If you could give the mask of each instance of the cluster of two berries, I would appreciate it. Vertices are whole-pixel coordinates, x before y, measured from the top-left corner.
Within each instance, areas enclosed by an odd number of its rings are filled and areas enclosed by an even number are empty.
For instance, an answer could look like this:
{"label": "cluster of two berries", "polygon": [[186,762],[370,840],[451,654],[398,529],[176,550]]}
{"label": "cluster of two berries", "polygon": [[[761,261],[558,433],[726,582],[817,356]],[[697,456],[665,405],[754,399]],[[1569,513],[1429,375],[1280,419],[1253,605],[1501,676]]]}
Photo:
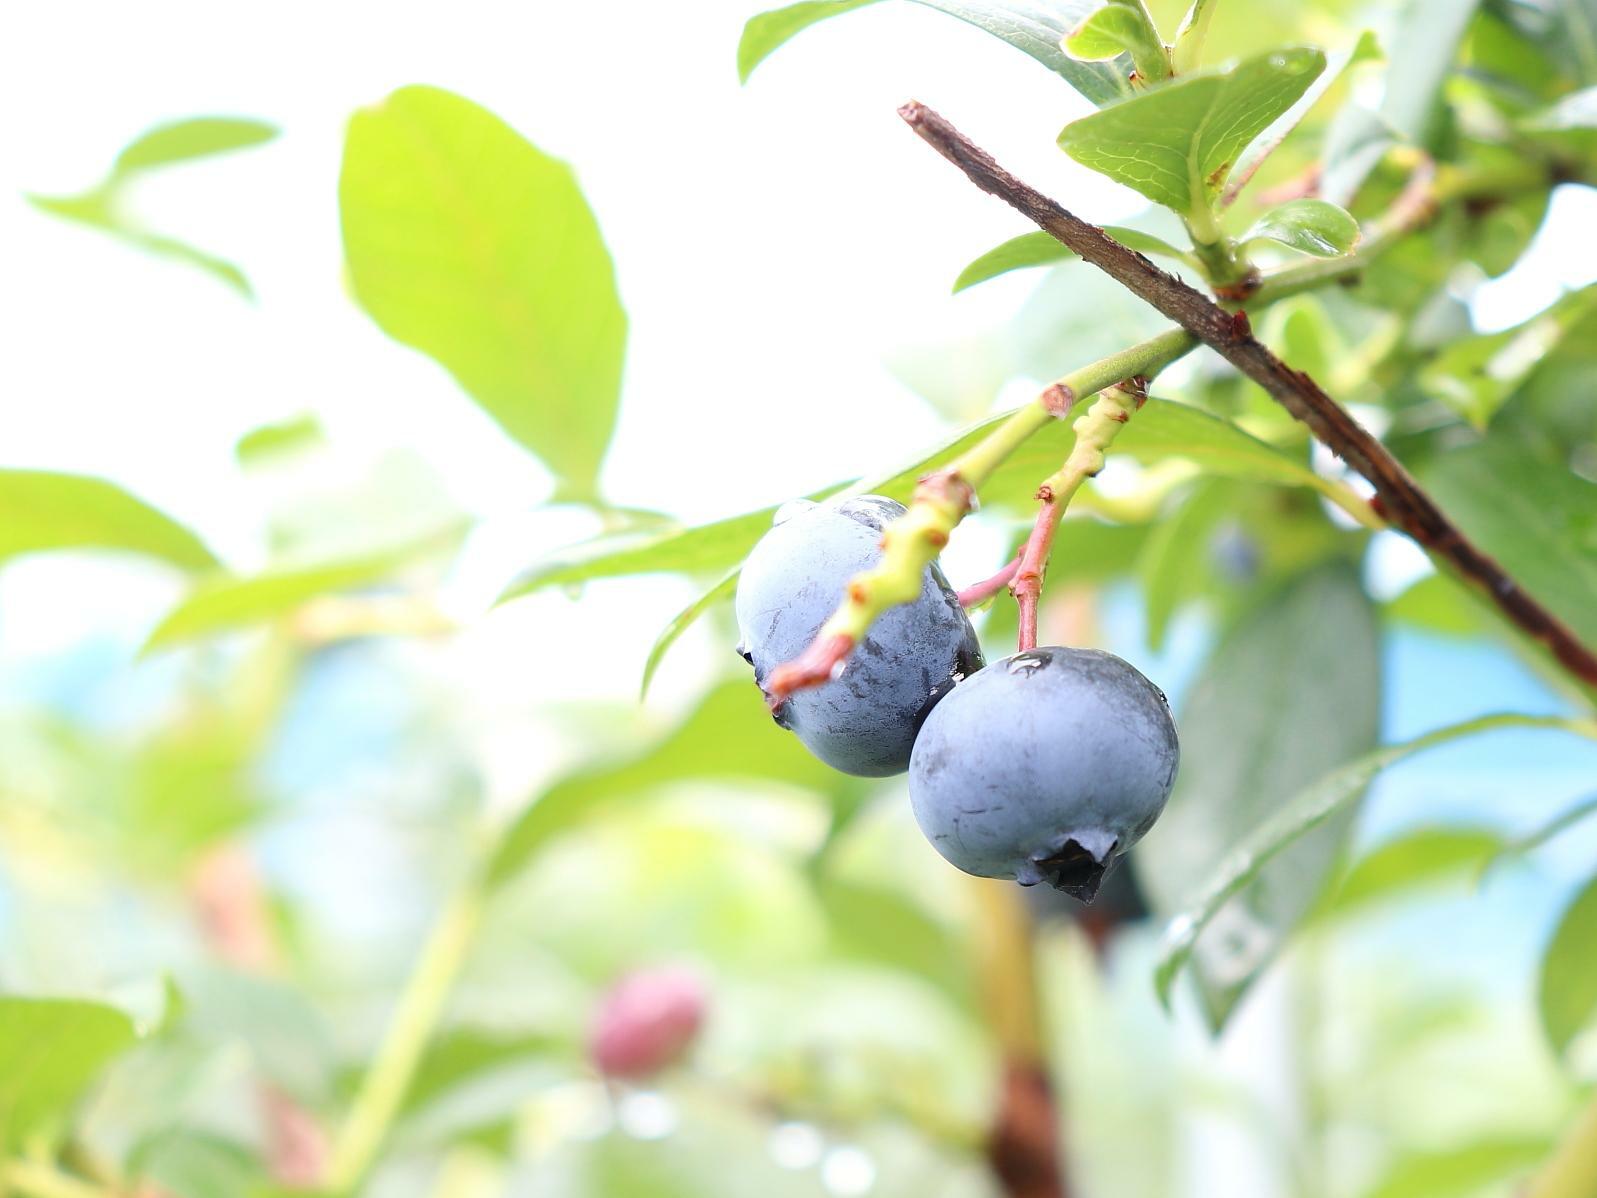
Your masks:
{"label": "cluster of two berries", "polygon": [[[1030,649],[985,666],[975,631],[937,564],[927,566],[918,599],[885,612],[831,682],[787,696],[773,714],[819,758],[845,773],[881,777],[907,771],[914,814],[923,833],[946,860],[968,873],[1032,884],[1044,882],[1085,901],[1092,898],[1109,866],[1146,833],[1162,810],[1175,778],[1179,755],[1175,726],[1163,693],[1123,659],[1096,650],[1056,647]],[[763,693],[772,670],[803,653],[835,608],[850,578],[880,562],[882,531],[904,508],[887,498],[868,496],[823,504],[786,504],[743,566],[736,597],[741,653],[750,663]]]}

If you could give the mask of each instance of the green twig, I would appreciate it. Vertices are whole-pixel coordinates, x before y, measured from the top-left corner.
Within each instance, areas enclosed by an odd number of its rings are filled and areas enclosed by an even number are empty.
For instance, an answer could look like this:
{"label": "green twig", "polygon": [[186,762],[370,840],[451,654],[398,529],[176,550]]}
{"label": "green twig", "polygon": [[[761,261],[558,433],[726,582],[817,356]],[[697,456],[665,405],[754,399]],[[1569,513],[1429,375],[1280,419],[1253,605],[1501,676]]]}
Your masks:
{"label": "green twig", "polygon": [[409,1089],[417,1067],[437,1027],[454,984],[464,964],[482,918],[486,895],[482,881],[473,879],[444,908],[402,994],[385,1037],[364,1078],[332,1151],[327,1188],[340,1195],[354,1191],[369,1172]]}
{"label": "green twig", "polygon": [[1521,1198],[1590,1198],[1597,1193],[1597,1095],[1594,1095],[1552,1155],[1529,1185],[1521,1193]]}

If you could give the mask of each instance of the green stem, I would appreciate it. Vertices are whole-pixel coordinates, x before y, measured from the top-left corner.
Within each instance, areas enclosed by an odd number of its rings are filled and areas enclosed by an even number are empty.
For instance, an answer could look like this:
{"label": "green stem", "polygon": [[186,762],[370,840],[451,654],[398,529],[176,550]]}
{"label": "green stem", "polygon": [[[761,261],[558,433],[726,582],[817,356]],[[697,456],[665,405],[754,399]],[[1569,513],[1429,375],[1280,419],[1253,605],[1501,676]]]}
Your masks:
{"label": "green stem", "polygon": [[1551,1157],[1534,1179],[1521,1193],[1521,1198],[1590,1198],[1597,1193],[1597,1095],[1594,1095]]}
{"label": "green stem", "polygon": [[480,925],[486,898],[485,883],[474,877],[450,901],[441,914],[401,996],[383,1042],[361,1084],[344,1125],[334,1145],[328,1175],[328,1188],[339,1195],[352,1192],[367,1175],[400,1109],[420,1061],[444,1011],[451,990],[463,966]]}

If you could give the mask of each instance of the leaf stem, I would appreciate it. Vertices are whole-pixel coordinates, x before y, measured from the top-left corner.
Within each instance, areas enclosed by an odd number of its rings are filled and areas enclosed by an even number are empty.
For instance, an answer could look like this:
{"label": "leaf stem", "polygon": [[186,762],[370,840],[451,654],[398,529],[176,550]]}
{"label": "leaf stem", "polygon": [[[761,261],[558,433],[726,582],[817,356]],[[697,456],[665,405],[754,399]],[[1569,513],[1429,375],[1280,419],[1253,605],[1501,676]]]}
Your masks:
{"label": "leaf stem", "polygon": [[1040,485],[1037,492],[1040,507],[1034,528],[1022,552],[1020,564],[1010,588],[1019,608],[1018,650],[1036,648],[1038,604],[1054,535],[1067,507],[1083,483],[1103,469],[1106,452],[1125,423],[1146,397],[1146,376],[1139,376],[1134,384],[1126,382],[1103,391],[1089,409],[1073,424],[1076,440],[1064,464]]}
{"label": "leaf stem", "polygon": [[486,897],[485,883],[476,875],[445,906],[405,987],[383,1041],[361,1083],[345,1123],[335,1143],[328,1172],[328,1188],[339,1195],[355,1191],[369,1171],[404,1100],[419,1063],[445,1009],[447,999],[464,964],[482,918]]}
{"label": "leaf stem", "polygon": [[978,606],[1009,585],[1021,563],[1021,559],[1019,554],[991,577],[979,581],[957,592],[957,599],[962,607],[968,609]]}

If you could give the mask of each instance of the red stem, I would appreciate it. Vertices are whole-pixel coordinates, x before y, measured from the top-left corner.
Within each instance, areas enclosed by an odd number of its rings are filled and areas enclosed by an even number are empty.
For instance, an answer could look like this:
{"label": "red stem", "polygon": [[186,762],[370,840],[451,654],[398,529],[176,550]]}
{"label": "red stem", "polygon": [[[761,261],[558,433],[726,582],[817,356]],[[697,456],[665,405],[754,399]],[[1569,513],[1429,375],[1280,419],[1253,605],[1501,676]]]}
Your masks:
{"label": "red stem", "polygon": [[1038,608],[1044,575],[1050,555],[1053,538],[1063,514],[1063,506],[1058,502],[1051,488],[1045,485],[1039,489],[1037,497],[1041,505],[1032,531],[1022,551],[1010,589],[1019,609],[1018,651],[1035,649],[1037,642]]}
{"label": "red stem", "polygon": [[961,606],[968,609],[979,605],[1009,585],[1021,563],[1021,559],[1018,554],[1014,559],[989,578],[977,582],[957,592],[957,597]]}

